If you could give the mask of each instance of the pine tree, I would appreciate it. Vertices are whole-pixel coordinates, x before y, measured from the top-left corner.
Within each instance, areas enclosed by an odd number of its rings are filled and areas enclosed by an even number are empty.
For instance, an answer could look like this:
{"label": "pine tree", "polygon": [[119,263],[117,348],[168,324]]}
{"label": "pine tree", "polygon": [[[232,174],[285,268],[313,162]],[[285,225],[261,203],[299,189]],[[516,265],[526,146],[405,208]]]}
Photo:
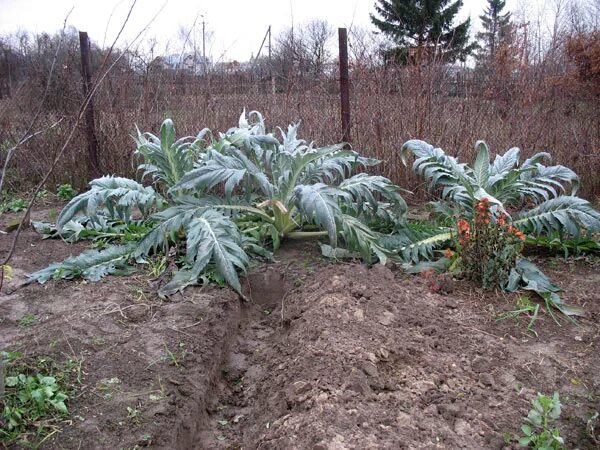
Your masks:
{"label": "pine tree", "polygon": [[455,18],[463,4],[462,0],[376,0],[375,9],[378,16],[371,14],[371,21],[379,30],[393,39],[397,47],[390,52],[396,61],[406,62],[412,59],[421,62],[435,56],[442,56],[444,61],[463,60],[475,49],[476,45],[469,42],[469,36],[470,18],[453,27]]}
{"label": "pine tree", "polygon": [[494,64],[498,52],[503,45],[508,45],[512,39],[511,12],[502,13],[506,5],[506,0],[488,0],[488,5],[484,12],[480,17],[484,31],[477,33],[477,37],[483,44],[479,49],[477,56],[478,63],[483,65]]}

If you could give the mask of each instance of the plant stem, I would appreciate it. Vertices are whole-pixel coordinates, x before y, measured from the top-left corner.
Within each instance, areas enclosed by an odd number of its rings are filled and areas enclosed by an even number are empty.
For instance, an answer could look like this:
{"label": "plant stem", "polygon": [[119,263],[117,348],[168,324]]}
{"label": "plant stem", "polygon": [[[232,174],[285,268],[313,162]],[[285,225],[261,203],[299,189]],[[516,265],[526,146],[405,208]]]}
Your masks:
{"label": "plant stem", "polygon": [[288,237],[294,239],[298,239],[309,238],[314,237],[327,236],[327,231],[318,231],[306,232],[299,231],[295,232],[291,232],[285,235]]}

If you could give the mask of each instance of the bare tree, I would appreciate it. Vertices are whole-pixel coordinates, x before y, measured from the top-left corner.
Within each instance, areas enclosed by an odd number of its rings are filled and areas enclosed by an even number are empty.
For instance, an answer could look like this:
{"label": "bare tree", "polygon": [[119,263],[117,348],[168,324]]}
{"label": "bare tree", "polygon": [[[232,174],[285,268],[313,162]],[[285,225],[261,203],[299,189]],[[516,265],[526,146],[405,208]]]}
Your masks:
{"label": "bare tree", "polygon": [[278,78],[290,79],[292,72],[302,77],[309,75],[317,77],[325,75],[327,64],[332,60],[332,40],[334,36],[334,30],[326,20],[315,19],[295,27],[286,29],[275,37],[272,52],[272,61],[273,71]]}
{"label": "bare tree", "polygon": [[315,19],[303,26],[300,34],[301,42],[304,47],[304,53],[307,59],[311,73],[315,75],[323,75],[326,64],[331,60],[332,54],[330,45],[334,35],[334,31],[330,24],[325,20],[319,19]]}

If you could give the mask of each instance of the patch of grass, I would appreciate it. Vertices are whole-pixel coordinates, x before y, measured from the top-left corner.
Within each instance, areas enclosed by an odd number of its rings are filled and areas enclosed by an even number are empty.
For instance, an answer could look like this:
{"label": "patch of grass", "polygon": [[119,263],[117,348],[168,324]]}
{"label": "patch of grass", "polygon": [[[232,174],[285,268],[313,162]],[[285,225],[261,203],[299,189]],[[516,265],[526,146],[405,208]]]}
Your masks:
{"label": "patch of grass", "polygon": [[178,368],[180,368],[187,354],[187,350],[185,348],[185,343],[181,342],[178,345],[178,349],[172,351],[168,348],[166,342],[164,345],[166,351],[169,359],[173,365],[174,365]]}
{"label": "patch of grass", "polygon": [[0,416],[0,443],[7,446],[14,445],[25,447],[37,448],[53,435],[60,431],[59,424],[62,418],[68,414],[67,404],[72,387],[69,368],[65,365],[58,364],[49,357],[40,357],[35,363],[22,357],[22,353],[14,352],[1,352],[1,359],[6,366],[5,391],[2,397],[3,409]]}
{"label": "patch of grass", "polygon": [[151,362],[145,367],[148,369],[156,364],[160,362],[168,362],[178,368],[181,368],[186,357],[188,353],[185,347],[185,343],[179,342],[176,348],[172,350],[168,347],[165,341],[164,347],[166,354]]}
{"label": "patch of grass", "polygon": [[529,319],[527,330],[534,334],[537,338],[538,337],[537,333],[533,327],[538,317],[540,305],[532,301],[529,297],[525,296],[519,296],[517,300],[517,307],[513,310],[504,313],[499,316],[496,320],[504,320],[509,318],[513,318],[517,320],[519,316],[524,315]]}

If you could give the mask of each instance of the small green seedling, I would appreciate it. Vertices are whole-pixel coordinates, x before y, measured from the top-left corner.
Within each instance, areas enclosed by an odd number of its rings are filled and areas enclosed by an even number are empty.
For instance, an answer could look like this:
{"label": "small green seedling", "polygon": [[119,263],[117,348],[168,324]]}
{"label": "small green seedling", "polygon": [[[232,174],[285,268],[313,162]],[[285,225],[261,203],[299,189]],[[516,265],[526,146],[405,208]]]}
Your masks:
{"label": "small green seedling", "polygon": [[48,213],[48,219],[53,222],[56,221],[56,220],[58,216],[58,211],[55,209],[51,209]]}
{"label": "small green seedling", "polygon": [[588,414],[587,419],[586,429],[589,436],[596,445],[600,445],[600,436],[597,436],[596,432],[596,428],[599,424],[599,413],[596,411]]}
{"label": "small green seedling", "polygon": [[139,405],[136,407],[127,407],[127,417],[134,420],[137,420],[140,414]]}
{"label": "small green seedling", "polygon": [[179,350],[171,351],[165,341],[164,346],[165,350],[172,364],[178,368],[180,368],[187,354],[185,347],[185,343],[181,342],[178,344]]}
{"label": "small green seedling", "polygon": [[19,325],[23,327],[28,327],[35,323],[37,320],[36,316],[32,314],[27,314],[23,316],[19,322]]}
{"label": "small green seedling", "polygon": [[556,391],[552,397],[547,396],[539,393],[532,403],[533,407],[529,412],[525,420],[526,423],[521,426],[521,430],[525,435],[518,438],[518,442],[521,446],[530,448],[536,450],[558,450],[565,449],[563,439],[560,435],[560,430],[556,427],[552,428],[551,423],[559,419],[561,412],[561,404],[559,399],[559,395]]}
{"label": "small green seedling", "polygon": [[168,258],[164,255],[156,258],[149,258],[147,261],[149,268],[149,273],[152,278],[155,278],[159,276],[167,269],[169,262]]}
{"label": "small green seedling", "polygon": [[92,339],[92,341],[93,345],[98,346],[102,346],[106,344],[106,340],[104,337],[100,336],[94,336]]}

